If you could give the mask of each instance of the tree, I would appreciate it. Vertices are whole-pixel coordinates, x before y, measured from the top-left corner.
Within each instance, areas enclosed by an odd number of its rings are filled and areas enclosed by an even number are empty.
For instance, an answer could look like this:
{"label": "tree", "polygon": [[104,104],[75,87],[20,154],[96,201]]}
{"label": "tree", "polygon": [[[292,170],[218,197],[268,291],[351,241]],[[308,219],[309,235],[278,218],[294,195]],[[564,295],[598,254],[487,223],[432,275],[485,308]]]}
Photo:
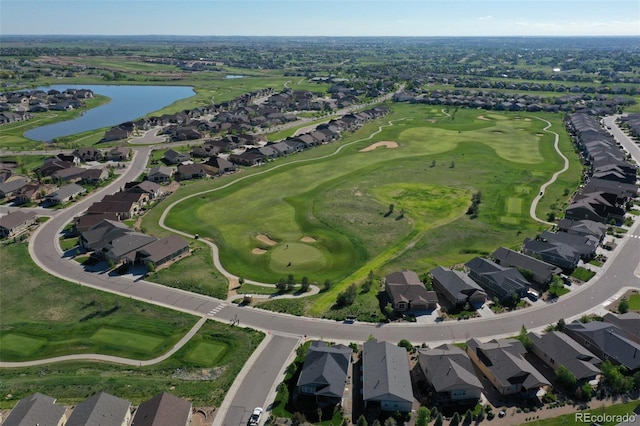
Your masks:
{"label": "tree", "polygon": [[434,425],[435,426],[443,426],[443,418],[441,413],[438,413],[438,414],[435,420]]}
{"label": "tree", "polygon": [[531,339],[528,337],[526,326],[522,325],[520,332],[517,338],[523,345],[526,349],[530,349],[532,345]]}
{"label": "tree", "polygon": [[451,426],[458,426],[460,422],[460,416],[458,412],[455,412],[452,417],[449,424]]}
{"label": "tree", "polygon": [[403,339],[399,341],[398,346],[400,347],[404,347],[407,351],[408,352],[412,350],[413,349],[413,345],[407,340],[405,339]]}
{"label": "tree", "polygon": [[376,418],[372,424],[372,426],[382,426],[379,420],[377,419]]}
{"label": "tree", "polygon": [[385,313],[387,316],[391,316],[393,314],[394,310],[394,309],[391,303],[387,303],[384,308]]}
{"label": "tree", "polygon": [[628,312],[629,308],[629,302],[627,298],[625,297],[623,297],[620,301],[618,306],[618,310],[620,314],[624,314]]}
{"label": "tree", "polygon": [[558,331],[564,331],[565,326],[566,324],[565,320],[562,318],[557,322],[556,329]]}
{"label": "tree", "polygon": [[593,396],[593,390],[592,386],[588,383],[584,383],[582,386],[577,389],[576,393],[576,397],[584,401],[590,401]]}
{"label": "tree", "polygon": [[465,414],[463,421],[464,424],[469,425],[473,420],[473,414],[471,410],[472,409],[468,409]]}
{"label": "tree", "polygon": [[280,294],[286,291],[287,286],[286,282],[284,278],[280,278],[278,282],[276,284],[276,288]]}
{"label": "tree", "polygon": [[245,281],[244,277],[240,276],[239,275],[238,280],[239,286],[242,286],[243,285]]}
{"label": "tree", "polygon": [[337,298],[336,302],[339,307],[344,307],[352,305],[357,295],[357,287],[355,284],[351,284],[345,291],[340,293]]}
{"label": "tree", "polygon": [[562,365],[556,369],[555,373],[556,379],[558,384],[566,390],[571,391],[575,389],[577,381],[575,375],[570,372],[564,365]]}
{"label": "tree", "polygon": [[455,168],[455,162],[452,160],[450,164],[450,168]]}
{"label": "tree", "polygon": [[368,426],[368,423],[364,415],[361,415],[358,419],[356,425],[359,426]]}
{"label": "tree", "polygon": [[303,293],[308,291],[310,286],[309,280],[308,277],[304,276],[302,279],[301,283],[301,287],[300,291]]}
{"label": "tree", "polygon": [[430,421],[431,417],[431,413],[430,412],[426,407],[422,406],[417,410],[417,412],[415,426],[427,426]]}
{"label": "tree", "polygon": [[394,417],[389,417],[385,420],[384,425],[385,426],[397,426],[397,422]]}

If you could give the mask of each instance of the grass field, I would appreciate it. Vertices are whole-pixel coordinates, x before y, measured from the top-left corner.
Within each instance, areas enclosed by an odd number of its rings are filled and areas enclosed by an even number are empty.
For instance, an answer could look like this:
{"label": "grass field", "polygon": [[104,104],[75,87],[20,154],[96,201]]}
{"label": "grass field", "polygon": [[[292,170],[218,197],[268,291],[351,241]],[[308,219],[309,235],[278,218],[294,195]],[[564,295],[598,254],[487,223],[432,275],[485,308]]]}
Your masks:
{"label": "grass field", "polygon": [[[608,406],[589,410],[580,413],[589,413],[590,415],[599,416],[606,414],[612,416],[616,416],[631,415],[639,404],[638,401],[634,401],[625,403],[612,405]],[[576,424],[576,417],[575,413],[572,413],[552,418],[525,423],[528,425],[537,426],[557,426],[571,424]],[[609,421],[605,421],[596,423],[604,426],[612,426],[621,423],[614,417]],[[585,424],[590,422],[584,422]]]}
{"label": "grass field", "polygon": [[118,296],[100,292],[65,281],[44,273],[29,258],[26,243],[16,243],[0,248],[0,257],[3,268],[0,290],[1,321],[0,360],[5,361],[22,361],[78,353],[98,353],[145,359],[156,357],[170,349],[195,323],[196,317]]}
{"label": "grass field", "polygon": [[[325,312],[335,298],[336,291],[347,283],[362,280],[370,270],[385,273],[397,268],[408,268],[422,272],[436,265],[451,265],[464,262],[474,255],[491,252],[500,245],[517,246],[525,236],[533,236],[542,228],[529,218],[527,207],[541,184],[563,165],[552,147],[553,136],[544,134],[542,121],[513,113],[485,115],[481,120],[475,110],[460,110],[453,121],[432,107],[393,104],[394,113],[384,119],[394,121],[373,138],[367,139],[383,121],[368,124],[342,142],[317,148],[235,176],[194,184],[172,196],[170,200],[212,189],[176,205],[167,217],[167,225],[212,239],[220,247],[223,264],[232,272],[250,279],[273,282],[289,274],[319,282],[329,279],[340,284],[333,290],[313,298],[314,314]],[[578,160],[573,160],[571,170],[547,190],[547,196],[560,198],[567,188],[575,188],[579,178]],[[362,152],[358,151],[379,139],[399,142],[399,148]],[[482,192],[478,218],[474,220],[465,215],[472,193]],[[278,243],[260,257],[252,253],[253,248],[267,248],[256,239],[256,235],[267,235]],[[575,158],[569,140],[561,137],[561,149],[570,157]],[[563,132],[559,116],[545,115],[559,134]],[[241,177],[245,180],[221,190],[214,189]],[[145,227],[151,227],[159,212],[145,218]],[[303,236],[312,236],[316,243],[300,243]],[[353,143],[335,155],[337,146]],[[256,175],[275,167],[279,168],[262,175]],[[389,204],[394,204],[394,211],[389,215]]]}
{"label": "grass field", "polygon": [[18,400],[36,392],[42,392],[58,399],[58,403],[72,405],[100,391],[106,392],[131,401],[135,406],[161,392],[166,391],[191,401],[194,406],[219,406],[231,385],[246,361],[263,338],[263,333],[252,330],[209,321],[201,329],[186,345],[167,360],[154,366],[140,367],[123,366],[100,362],[63,362],[37,367],[3,369],[1,386],[4,396],[0,401],[0,408],[11,408]]}
{"label": "grass field", "polygon": [[629,308],[631,310],[640,311],[640,294],[633,294],[628,297]]}

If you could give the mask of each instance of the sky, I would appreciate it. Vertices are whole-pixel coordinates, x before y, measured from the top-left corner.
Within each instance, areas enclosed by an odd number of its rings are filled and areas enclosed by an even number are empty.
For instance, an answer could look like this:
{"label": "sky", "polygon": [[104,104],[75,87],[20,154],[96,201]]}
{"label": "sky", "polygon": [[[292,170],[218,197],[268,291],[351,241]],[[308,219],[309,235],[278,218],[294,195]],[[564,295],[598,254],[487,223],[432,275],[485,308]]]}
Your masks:
{"label": "sky", "polygon": [[291,36],[615,36],[640,36],[640,1],[636,0],[325,0],[57,0],[0,0],[0,35],[19,34],[128,35]]}

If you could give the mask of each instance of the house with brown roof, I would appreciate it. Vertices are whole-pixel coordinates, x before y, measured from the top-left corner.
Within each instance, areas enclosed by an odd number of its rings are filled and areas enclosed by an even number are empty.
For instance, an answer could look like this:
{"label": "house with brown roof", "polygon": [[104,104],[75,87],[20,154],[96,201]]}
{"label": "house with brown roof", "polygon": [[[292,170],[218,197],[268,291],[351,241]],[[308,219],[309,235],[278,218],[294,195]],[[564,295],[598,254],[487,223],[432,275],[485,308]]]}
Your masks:
{"label": "house with brown roof", "polygon": [[167,263],[181,258],[189,254],[189,243],[177,235],[170,235],[170,236],[154,241],[138,250],[137,259],[149,267],[150,263],[155,270]]}
{"label": "house with brown roof", "polygon": [[56,186],[48,185],[43,185],[38,182],[30,182],[15,193],[14,202],[16,204],[25,204],[38,201],[42,199],[54,190]]}
{"label": "house with brown roof", "polygon": [[84,148],[80,148],[74,151],[73,152],[74,157],[79,158],[82,162],[91,161],[99,161],[103,159],[103,154],[101,150],[91,147],[86,147]]}
{"label": "house with brown roof", "polygon": [[395,311],[401,312],[409,310],[419,310],[436,309],[438,300],[436,293],[432,291],[428,291],[417,275],[414,271],[405,270],[387,275],[385,279],[385,289],[391,303]]}
{"label": "house with brown roof", "polygon": [[204,164],[200,163],[200,164],[182,164],[177,167],[177,175],[180,180],[186,180],[202,178],[206,177],[209,175],[214,175],[215,173],[212,168],[208,170],[208,166]]}
{"label": "house with brown roof", "polygon": [[93,168],[91,169],[87,169],[82,173],[80,177],[80,182],[88,184],[95,185],[108,179],[109,177],[109,171],[105,168]]}
{"label": "house with brown roof", "polygon": [[18,210],[1,217],[0,218],[0,237],[5,238],[16,236],[25,230],[30,226],[37,223],[37,217],[35,212]]}
{"label": "house with brown roof", "polygon": [[147,179],[153,182],[166,182],[170,181],[171,177],[173,174],[173,169],[165,166],[152,167],[147,175]]}
{"label": "house with brown roof", "polygon": [[144,402],[138,407],[132,421],[131,426],[188,426],[191,419],[192,403],[166,392],[164,392]]}
{"label": "house with brown roof", "polygon": [[128,147],[120,146],[112,149],[108,152],[106,158],[111,161],[125,161],[129,159],[131,155],[131,149]]}

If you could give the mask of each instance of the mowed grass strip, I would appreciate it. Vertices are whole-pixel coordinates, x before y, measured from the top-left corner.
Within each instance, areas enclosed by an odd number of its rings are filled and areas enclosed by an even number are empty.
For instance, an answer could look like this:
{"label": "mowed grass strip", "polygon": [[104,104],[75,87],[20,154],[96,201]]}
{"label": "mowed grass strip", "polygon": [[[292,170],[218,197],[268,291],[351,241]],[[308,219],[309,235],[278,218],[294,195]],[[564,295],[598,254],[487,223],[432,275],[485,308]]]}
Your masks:
{"label": "mowed grass strip", "polygon": [[94,334],[89,339],[115,348],[121,348],[127,350],[133,350],[137,352],[145,352],[154,353],[155,348],[159,346],[165,339],[148,334],[112,328],[102,327]]}
{"label": "mowed grass strip", "polygon": [[228,345],[217,342],[200,342],[186,355],[186,359],[194,363],[204,365],[215,365],[228,349]]}
{"label": "mowed grass strip", "polygon": [[102,292],[71,283],[45,273],[32,262],[28,254],[28,246],[23,243],[15,243],[0,248],[3,270],[0,286],[0,305],[2,309],[0,328],[1,339],[0,361],[25,361],[79,353],[98,353],[132,358],[149,359],[160,355],[170,349],[196,323],[196,318],[190,315],[123,297]]}

